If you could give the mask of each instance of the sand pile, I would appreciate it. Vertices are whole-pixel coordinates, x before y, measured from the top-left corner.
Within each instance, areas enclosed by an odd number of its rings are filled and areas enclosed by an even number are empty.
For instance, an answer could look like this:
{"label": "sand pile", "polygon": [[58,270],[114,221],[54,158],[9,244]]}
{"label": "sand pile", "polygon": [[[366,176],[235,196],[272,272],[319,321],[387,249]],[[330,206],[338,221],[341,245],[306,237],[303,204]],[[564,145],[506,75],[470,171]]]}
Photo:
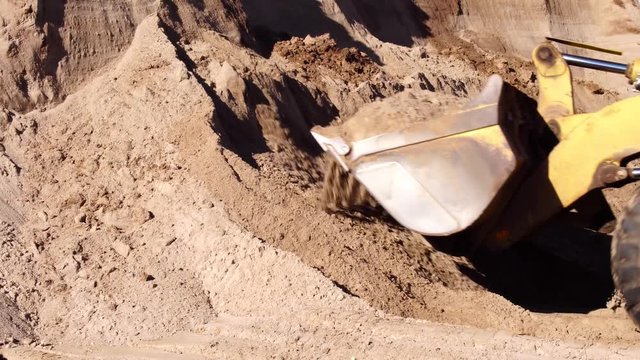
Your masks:
{"label": "sand pile", "polygon": [[[168,1],[113,1],[100,5],[71,0],[60,6],[2,1],[1,41],[20,50],[0,54],[2,85],[0,180],[1,257],[0,338],[10,347],[33,344],[41,351],[83,353],[81,346],[130,345],[151,353],[186,351],[195,356],[234,355],[249,341],[256,354],[295,357],[370,355],[374,357],[421,352],[448,357],[471,356],[476,352],[457,348],[476,343],[507,358],[523,344],[553,348],[548,340],[493,338],[495,329],[550,339],[577,340],[578,346],[559,344],[552,354],[571,357],[590,351],[597,357],[633,344],[639,338],[623,313],[604,310],[592,315],[545,315],[532,313],[485,289],[491,282],[469,259],[440,252],[421,238],[380,217],[328,215],[319,206],[324,160],[308,129],[340,121],[366,104],[404,91],[423,92],[434,98],[473,96],[488,73],[498,72],[528,93],[536,91],[530,65],[507,54],[494,54],[445,32],[448,24],[461,24],[460,10],[439,2],[404,1],[383,6],[373,1],[276,1],[263,17],[255,16],[261,5],[253,1]],[[584,91],[584,102],[594,106],[605,103],[616,94]],[[461,334],[460,342],[436,349],[423,345],[428,338],[441,345],[449,338],[440,334]],[[304,10],[316,21],[278,21],[289,12]],[[490,329],[485,331],[393,317],[408,317]],[[419,7],[430,16],[410,16],[398,29],[391,24]],[[407,342],[396,342],[398,333],[409,334]],[[16,357],[36,354],[19,348]]]}
{"label": "sand pile", "polygon": [[299,66],[301,70],[306,71],[308,77],[312,78],[316,81],[321,80],[322,75],[329,75],[333,78],[337,78],[347,82],[361,83],[375,76],[381,72],[379,68],[363,53],[354,48],[338,48],[335,41],[327,34],[320,37],[314,38],[310,36],[304,39],[294,37],[289,41],[277,43],[274,48],[275,52]]}

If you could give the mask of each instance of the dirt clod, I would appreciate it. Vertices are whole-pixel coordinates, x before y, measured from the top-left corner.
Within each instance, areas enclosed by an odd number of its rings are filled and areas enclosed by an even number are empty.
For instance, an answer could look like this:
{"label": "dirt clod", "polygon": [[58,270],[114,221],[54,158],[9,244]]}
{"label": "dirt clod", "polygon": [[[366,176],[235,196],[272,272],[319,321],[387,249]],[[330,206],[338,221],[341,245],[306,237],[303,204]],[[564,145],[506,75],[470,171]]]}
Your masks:
{"label": "dirt clod", "polygon": [[115,241],[111,246],[114,251],[118,254],[123,257],[127,257],[129,254],[131,250],[130,246],[120,241]]}

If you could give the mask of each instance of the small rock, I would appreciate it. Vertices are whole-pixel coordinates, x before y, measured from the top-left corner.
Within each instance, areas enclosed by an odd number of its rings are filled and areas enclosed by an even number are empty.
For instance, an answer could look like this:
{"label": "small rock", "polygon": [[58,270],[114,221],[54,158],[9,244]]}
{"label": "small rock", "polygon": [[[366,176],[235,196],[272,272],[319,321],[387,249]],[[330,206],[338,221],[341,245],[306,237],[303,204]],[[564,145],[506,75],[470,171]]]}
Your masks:
{"label": "small rock", "polygon": [[84,279],[88,279],[89,277],[89,273],[86,269],[82,269],[78,271],[77,276]]}
{"label": "small rock", "polygon": [[115,252],[123,257],[127,257],[129,254],[131,249],[130,246],[120,241],[114,241],[111,246],[112,248]]}
{"label": "small rock", "polygon": [[310,35],[308,35],[304,38],[303,43],[308,46],[314,44],[316,41],[316,39]]}
{"label": "small rock", "polygon": [[165,246],[169,246],[173,244],[177,239],[176,237],[173,237],[165,241]]}
{"label": "small rock", "polygon": [[190,78],[190,75],[187,69],[183,66],[179,66],[175,69],[174,73],[175,79],[179,82],[186,80]]}
{"label": "small rock", "polygon": [[176,146],[172,144],[167,144],[165,147],[165,152],[168,154],[173,154],[177,152]]}
{"label": "small rock", "polygon": [[68,290],[68,286],[67,285],[63,283],[58,283],[60,284],[56,284],[53,290],[56,292],[60,293],[64,292]]}
{"label": "small rock", "polygon": [[65,277],[72,278],[80,269],[80,264],[72,257],[68,257],[63,260],[55,265],[55,269],[61,274]]}
{"label": "small rock", "polygon": [[85,197],[82,194],[78,193],[74,193],[66,199],[64,200],[60,206],[64,208],[73,207],[80,207],[84,205],[86,201]]}
{"label": "small rock", "polygon": [[106,225],[115,227],[121,230],[128,230],[137,227],[154,218],[153,213],[140,207],[134,207],[132,208],[127,208],[114,211],[108,212],[103,215],[99,213],[96,213],[96,217],[102,221]]}
{"label": "small rock", "polygon": [[46,223],[48,220],[48,215],[45,211],[41,211],[37,213],[38,218],[44,222]]}
{"label": "small rock", "polygon": [[244,97],[246,93],[246,85],[245,81],[228,62],[224,62],[220,70],[216,75],[214,81],[219,94],[224,98],[235,101],[241,108],[245,107]]}
{"label": "small rock", "polygon": [[6,129],[8,127],[12,120],[12,118],[11,114],[8,110],[0,108],[0,126],[2,129]]}

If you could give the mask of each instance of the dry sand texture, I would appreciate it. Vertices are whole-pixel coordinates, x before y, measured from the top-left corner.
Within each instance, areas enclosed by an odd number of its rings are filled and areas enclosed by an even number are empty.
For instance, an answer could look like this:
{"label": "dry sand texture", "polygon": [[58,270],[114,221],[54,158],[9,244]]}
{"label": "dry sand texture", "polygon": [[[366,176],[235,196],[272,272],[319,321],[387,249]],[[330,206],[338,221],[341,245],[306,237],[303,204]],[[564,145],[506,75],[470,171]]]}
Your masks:
{"label": "dry sand texture", "polygon": [[[365,104],[405,91],[421,92],[443,108],[453,96],[463,99],[477,93],[488,74],[496,73],[532,96],[536,93],[536,80],[525,54],[545,35],[592,39],[636,53],[638,4],[631,1],[461,1],[287,0],[180,0],[40,1],[0,0],[0,242],[0,352],[6,359],[126,359],[299,358],[634,358],[640,336],[621,309],[605,305],[612,291],[606,260],[609,236],[593,234],[586,241],[595,251],[586,267],[577,260],[556,258],[526,244],[498,257],[468,258],[441,252],[419,237],[381,218],[327,214],[319,206],[323,159],[307,130],[314,125],[325,125],[352,114]],[[582,72],[577,89],[580,110],[593,110],[627,94],[624,84]],[[616,205],[630,190],[610,194]],[[544,236],[564,238],[551,227]]]}

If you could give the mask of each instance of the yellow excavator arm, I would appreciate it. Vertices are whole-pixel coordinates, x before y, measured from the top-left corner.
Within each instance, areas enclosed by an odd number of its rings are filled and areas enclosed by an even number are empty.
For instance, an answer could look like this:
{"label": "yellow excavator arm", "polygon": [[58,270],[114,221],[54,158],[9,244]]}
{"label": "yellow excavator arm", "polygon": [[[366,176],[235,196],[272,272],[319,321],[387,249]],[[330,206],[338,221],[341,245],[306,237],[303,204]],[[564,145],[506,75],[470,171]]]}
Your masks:
{"label": "yellow excavator arm", "polygon": [[[348,173],[353,179],[345,181],[328,181],[328,185],[345,184],[363,186],[376,202],[403,226],[428,236],[457,235],[483,242],[490,247],[503,248],[521,239],[552,216],[573,203],[590,191],[635,176],[633,172],[622,166],[625,159],[640,152],[640,122],[636,118],[640,111],[640,96],[612,104],[594,113],[575,115],[570,63],[627,74],[632,81],[638,81],[638,61],[628,65],[562,54],[550,43],[543,43],[533,52],[533,60],[537,71],[540,91],[537,103],[495,75],[490,78],[481,94],[458,110],[441,116],[431,116],[430,101],[423,93],[406,93],[372,104],[337,126],[312,128],[312,134],[323,149],[332,155],[337,170],[328,174]],[[360,191],[346,191],[348,199],[361,198]]]}
{"label": "yellow excavator arm", "polygon": [[[640,153],[640,97],[634,97],[614,103],[594,113],[574,114],[573,93],[570,69],[562,54],[550,43],[544,43],[534,50],[533,59],[537,72],[540,90],[538,101],[538,111],[560,141],[550,153],[547,160],[525,181],[512,200],[504,216],[487,240],[487,244],[494,248],[503,248],[520,239],[562,209],[570,206],[590,191],[638,176],[634,171],[623,166],[622,162]],[[632,82],[637,83],[640,60],[627,65],[626,74]]]}
{"label": "yellow excavator arm", "polygon": [[[570,64],[625,74],[636,87],[639,83],[640,61],[623,64],[561,53],[550,43],[543,43],[532,52],[539,85],[539,97],[537,103],[494,75],[490,78],[481,94],[459,110],[437,117],[428,104],[436,104],[422,93],[399,95],[373,104],[339,125],[327,128],[315,127],[311,132],[322,148],[333,156],[333,171],[327,171],[326,193],[337,194],[331,187],[335,185],[347,187],[346,199],[335,201],[343,206],[356,199],[364,199],[362,186],[375,201],[367,201],[381,206],[403,226],[430,237],[447,236],[446,241],[462,240],[469,246],[481,245],[491,249],[503,249],[522,239],[553,216],[574,203],[592,190],[617,184],[622,181],[640,179],[640,169],[627,168],[626,163],[640,154],[640,97],[634,97],[611,104],[594,113],[575,114]],[[612,245],[612,272],[617,287],[623,293],[629,313],[640,327],[640,194],[638,194],[619,223]]]}

